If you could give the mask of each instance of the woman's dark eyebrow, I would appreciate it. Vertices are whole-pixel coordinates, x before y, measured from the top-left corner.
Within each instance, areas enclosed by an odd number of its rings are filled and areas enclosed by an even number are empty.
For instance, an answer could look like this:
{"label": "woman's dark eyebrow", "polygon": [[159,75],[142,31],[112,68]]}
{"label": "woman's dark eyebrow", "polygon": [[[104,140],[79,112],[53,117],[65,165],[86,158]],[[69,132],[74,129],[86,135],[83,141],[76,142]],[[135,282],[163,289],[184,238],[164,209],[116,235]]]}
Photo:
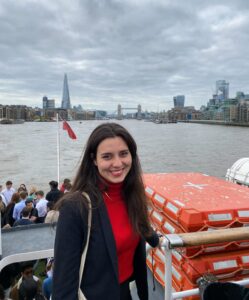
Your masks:
{"label": "woman's dark eyebrow", "polygon": [[[109,154],[107,155],[109,155],[113,153],[114,152],[104,152],[99,155]],[[128,147],[127,149],[123,149],[118,152],[127,152],[125,151],[129,152],[129,151]]]}
{"label": "woman's dark eyebrow", "polygon": [[111,155],[113,153],[111,152],[105,152],[103,153],[99,154],[101,155]]}

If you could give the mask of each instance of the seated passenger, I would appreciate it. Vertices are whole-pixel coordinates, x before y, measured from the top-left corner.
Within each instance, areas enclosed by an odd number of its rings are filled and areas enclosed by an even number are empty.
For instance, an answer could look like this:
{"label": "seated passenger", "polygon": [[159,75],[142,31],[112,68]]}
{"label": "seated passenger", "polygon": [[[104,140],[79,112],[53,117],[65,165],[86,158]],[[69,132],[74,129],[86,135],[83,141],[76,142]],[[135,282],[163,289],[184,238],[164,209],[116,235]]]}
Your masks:
{"label": "seated passenger", "polygon": [[52,202],[48,202],[47,205],[47,214],[45,219],[45,223],[54,223],[58,221],[59,213],[59,211],[55,210],[54,209],[54,203]]}
{"label": "seated passenger", "polygon": [[21,212],[22,218],[16,221],[15,222],[13,226],[13,227],[27,225],[33,224],[33,223],[30,219],[30,208],[26,207],[24,207]]}
{"label": "seated passenger", "polygon": [[23,191],[21,192],[20,193],[20,202],[16,203],[14,207],[12,218],[16,220],[15,221],[21,218],[21,212],[22,210],[25,206],[25,201],[27,197],[27,192]]}
{"label": "seated passenger", "polygon": [[18,189],[18,193],[22,192],[23,191],[27,192],[28,194],[28,191],[25,184],[20,184],[19,188]]}
{"label": "seated passenger", "polygon": [[[41,290],[41,283],[38,277],[34,276],[33,273],[33,263],[29,261],[30,262],[25,262],[21,264],[21,277],[18,281],[13,287],[10,292],[10,298],[13,300],[19,300],[24,299],[26,298],[21,298],[26,286],[26,284],[21,286],[21,285],[25,280],[28,280],[28,286],[31,287],[29,286],[33,284],[29,284],[30,282],[31,281],[35,281],[37,286],[37,291],[40,292]],[[22,287],[21,292],[20,289],[21,287]],[[30,280],[28,279],[33,279],[31,280]]]}
{"label": "seated passenger", "polygon": [[44,223],[45,218],[47,213],[47,207],[48,199],[47,201],[44,197],[44,192],[41,190],[36,192],[37,201],[36,202],[36,208],[38,212],[38,217],[36,221],[38,223]]}
{"label": "seated passenger", "polygon": [[39,285],[37,281],[31,277],[31,278],[24,279],[20,285],[19,292],[19,300],[45,300],[45,298],[41,293]]}
{"label": "seated passenger", "polygon": [[49,201],[51,201],[55,203],[61,198],[62,194],[60,190],[58,188],[58,182],[56,181],[51,181],[49,182],[50,188],[51,189],[46,195],[46,199]]}
{"label": "seated passenger", "polygon": [[32,222],[36,223],[36,221],[38,217],[38,212],[36,208],[34,206],[33,202],[33,198],[30,196],[29,195],[25,202],[26,207],[30,210],[30,217],[29,217]]}
{"label": "seated passenger", "polygon": [[0,207],[1,221],[1,227],[5,226],[4,225],[3,222],[5,221],[3,220],[6,209],[6,207],[5,202],[4,204],[1,194],[0,197]]}
{"label": "seated passenger", "polygon": [[20,201],[20,197],[19,193],[14,193],[12,196],[10,203],[7,205],[4,216],[3,222],[3,226],[10,227],[12,227],[15,221],[15,219],[13,217],[13,213],[15,205],[16,204]]}
{"label": "seated passenger", "polygon": [[52,293],[52,285],[53,267],[53,263],[54,259],[52,258],[50,259],[49,259],[46,267],[47,271],[47,278],[43,281],[42,288],[43,295],[47,298],[45,299],[50,299],[50,297]]}
{"label": "seated passenger", "polygon": [[71,184],[71,183],[70,179],[66,178],[65,178],[60,188],[60,190],[63,194],[64,193],[67,185],[70,184]]}

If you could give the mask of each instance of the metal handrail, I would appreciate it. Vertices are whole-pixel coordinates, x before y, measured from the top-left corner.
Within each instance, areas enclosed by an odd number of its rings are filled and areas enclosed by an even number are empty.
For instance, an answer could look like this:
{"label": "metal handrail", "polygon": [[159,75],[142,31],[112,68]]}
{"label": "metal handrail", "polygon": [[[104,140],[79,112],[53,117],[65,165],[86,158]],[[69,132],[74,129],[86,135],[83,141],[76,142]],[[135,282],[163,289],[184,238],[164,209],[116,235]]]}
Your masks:
{"label": "metal handrail", "polygon": [[171,248],[180,247],[184,247],[197,246],[218,243],[236,241],[245,240],[249,240],[249,227],[240,227],[236,228],[223,229],[210,231],[202,231],[189,233],[169,234],[165,236],[169,241]]}

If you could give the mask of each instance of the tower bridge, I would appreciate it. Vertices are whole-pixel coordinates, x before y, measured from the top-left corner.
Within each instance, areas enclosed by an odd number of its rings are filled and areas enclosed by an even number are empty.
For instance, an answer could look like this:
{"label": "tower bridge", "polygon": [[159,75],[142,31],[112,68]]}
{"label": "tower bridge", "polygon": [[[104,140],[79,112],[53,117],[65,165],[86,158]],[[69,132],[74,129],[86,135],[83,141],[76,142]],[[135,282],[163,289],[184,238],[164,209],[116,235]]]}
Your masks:
{"label": "tower bridge", "polygon": [[123,107],[119,104],[118,103],[117,112],[117,119],[122,119],[123,117],[123,111],[126,110],[136,110],[137,112],[137,119],[141,119],[142,108],[140,104],[136,107]]}

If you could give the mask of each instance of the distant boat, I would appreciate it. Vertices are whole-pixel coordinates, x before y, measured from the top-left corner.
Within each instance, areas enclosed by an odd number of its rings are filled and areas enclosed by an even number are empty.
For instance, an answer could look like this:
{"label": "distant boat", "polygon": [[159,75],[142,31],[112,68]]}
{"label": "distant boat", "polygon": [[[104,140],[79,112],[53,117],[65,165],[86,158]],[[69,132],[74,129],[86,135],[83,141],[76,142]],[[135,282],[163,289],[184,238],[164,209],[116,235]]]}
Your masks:
{"label": "distant boat", "polygon": [[0,122],[0,124],[4,124],[2,125],[9,124],[22,124],[26,121],[22,119],[1,119]]}
{"label": "distant boat", "polygon": [[177,123],[177,120],[167,120],[161,119],[157,119],[153,121],[155,122],[153,123],[160,124],[164,124]]}

